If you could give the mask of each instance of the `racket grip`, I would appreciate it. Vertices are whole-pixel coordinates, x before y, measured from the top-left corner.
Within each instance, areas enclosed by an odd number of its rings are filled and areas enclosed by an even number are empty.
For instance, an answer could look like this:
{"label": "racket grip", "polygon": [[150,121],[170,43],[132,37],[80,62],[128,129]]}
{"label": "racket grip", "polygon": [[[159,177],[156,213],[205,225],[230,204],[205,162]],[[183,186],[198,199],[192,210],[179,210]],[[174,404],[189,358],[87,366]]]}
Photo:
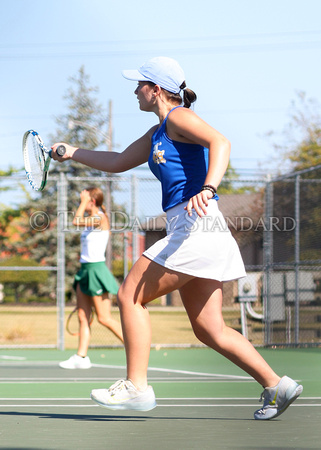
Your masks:
{"label": "racket grip", "polygon": [[65,154],[66,150],[65,146],[63,145],[59,145],[56,150],[56,151],[59,156],[63,156]]}
{"label": "racket grip", "polygon": [[[65,154],[66,150],[65,146],[61,145],[59,145],[56,150],[56,151],[58,155],[59,156],[63,156]],[[49,153],[49,157],[52,158],[52,150],[50,150]]]}

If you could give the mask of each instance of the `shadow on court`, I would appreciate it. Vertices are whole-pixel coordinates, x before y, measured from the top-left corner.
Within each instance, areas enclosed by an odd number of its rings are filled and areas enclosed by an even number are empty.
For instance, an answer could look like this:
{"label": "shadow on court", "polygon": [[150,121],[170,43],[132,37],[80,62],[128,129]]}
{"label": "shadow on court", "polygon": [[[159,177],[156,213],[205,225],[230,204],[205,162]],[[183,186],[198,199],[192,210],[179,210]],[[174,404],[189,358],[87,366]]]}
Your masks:
{"label": "shadow on court", "polygon": [[[155,420],[159,421],[163,420],[168,421],[170,417],[166,416],[132,416],[128,415],[124,416],[114,415],[88,415],[76,414],[42,413],[37,412],[33,413],[27,412],[9,411],[7,412],[0,412],[0,416],[33,417],[41,419],[50,419],[69,420],[91,422],[137,422],[142,422],[150,420]],[[206,417],[187,417],[183,415],[181,416],[171,417],[171,421],[179,420],[178,421],[184,420],[189,421],[202,421],[206,420],[215,421],[248,421],[253,422],[253,419],[249,418],[212,417],[214,416]]]}
{"label": "shadow on court", "polygon": [[269,449],[319,449],[320,435],[319,427],[320,415],[311,417],[309,408],[294,407],[282,418],[267,422],[259,422],[252,419],[249,408],[240,409],[203,407],[185,409],[164,407],[164,413],[160,414],[159,407],[150,413],[101,414],[99,407],[92,407],[80,413],[78,409],[67,413],[51,412],[50,407],[39,406],[36,410],[18,410],[0,411],[1,449],[38,450],[60,450],[64,449],[91,450],[120,450],[124,449],[137,450],[180,450]]}

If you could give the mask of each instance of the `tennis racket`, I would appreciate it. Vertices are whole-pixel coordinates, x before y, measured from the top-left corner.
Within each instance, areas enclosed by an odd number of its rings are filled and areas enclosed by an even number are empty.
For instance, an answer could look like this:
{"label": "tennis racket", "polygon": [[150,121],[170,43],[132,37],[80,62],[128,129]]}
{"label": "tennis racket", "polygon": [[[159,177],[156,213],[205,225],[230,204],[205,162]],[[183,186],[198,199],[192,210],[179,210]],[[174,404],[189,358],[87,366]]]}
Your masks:
{"label": "tennis racket", "polygon": [[[26,175],[29,183],[34,190],[41,191],[45,188],[48,176],[49,167],[52,157],[51,155],[52,151],[47,149],[38,133],[33,130],[28,130],[23,137],[23,153]],[[59,156],[63,156],[66,151],[64,145],[58,146],[56,151]]]}
{"label": "tennis racket", "polygon": [[[78,336],[79,334],[79,323],[76,313],[78,309],[78,307],[76,307],[70,314],[67,320],[66,325],[66,330],[70,335],[74,336]],[[94,308],[92,308],[91,311],[89,321],[89,326],[91,326],[93,322],[94,318]]]}

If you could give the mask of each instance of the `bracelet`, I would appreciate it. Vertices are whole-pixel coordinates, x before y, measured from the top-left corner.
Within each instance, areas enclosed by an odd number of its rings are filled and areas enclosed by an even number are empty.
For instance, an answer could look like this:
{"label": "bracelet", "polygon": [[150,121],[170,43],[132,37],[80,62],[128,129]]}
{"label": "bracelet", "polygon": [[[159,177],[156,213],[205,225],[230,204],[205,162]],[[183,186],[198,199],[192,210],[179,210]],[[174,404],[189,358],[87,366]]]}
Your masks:
{"label": "bracelet", "polygon": [[203,185],[200,192],[205,191],[203,190],[208,190],[212,192],[213,196],[214,197],[217,191],[217,190],[214,186],[210,185]]}

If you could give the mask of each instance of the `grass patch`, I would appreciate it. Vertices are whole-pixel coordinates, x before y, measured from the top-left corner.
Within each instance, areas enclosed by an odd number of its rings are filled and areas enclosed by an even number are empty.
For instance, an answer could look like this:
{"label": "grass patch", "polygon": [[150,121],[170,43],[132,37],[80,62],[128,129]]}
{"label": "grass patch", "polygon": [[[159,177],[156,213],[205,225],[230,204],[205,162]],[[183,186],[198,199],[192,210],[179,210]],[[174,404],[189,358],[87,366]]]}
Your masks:
{"label": "grass patch", "polygon": [[[0,312],[2,316],[2,323],[0,335],[0,345],[56,345],[57,341],[58,327],[57,308],[50,306],[22,306],[0,305]],[[160,308],[151,306],[149,309],[152,327],[152,344],[189,344],[196,345],[201,344],[194,335],[188,318],[186,313],[183,309],[173,308]],[[97,319],[95,318],[91,328],[91,345],[98,346],[108,346],[119,345],[120,341],[108,330],[98,323]],[[239,320],[239,310],[226,312],[226,319],[231,326],[237,327]],[[78,336],[72,336],[65,331],[65,348],[76,348],[78,343]],[[114,307],[112,310],[112,315],[116,320],[120,320],[118,308]],[[68,306],[65,310],[65,325],[69,315],[73,308]],[[71,328],[73,330],[77,330],[77,319],[75,314],[73,318],[75,322]]]}

